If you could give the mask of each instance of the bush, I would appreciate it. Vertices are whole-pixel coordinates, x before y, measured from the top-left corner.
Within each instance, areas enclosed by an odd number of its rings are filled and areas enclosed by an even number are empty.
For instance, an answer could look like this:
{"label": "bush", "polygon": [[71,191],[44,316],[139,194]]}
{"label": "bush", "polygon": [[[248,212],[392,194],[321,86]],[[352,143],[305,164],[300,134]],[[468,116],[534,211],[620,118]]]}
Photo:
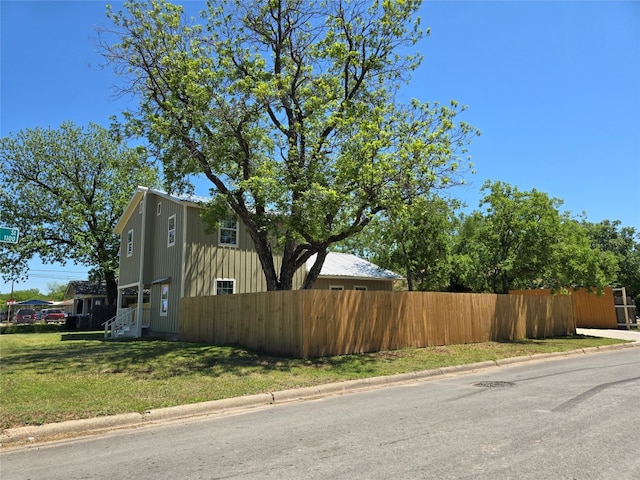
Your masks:
{"label": "bush", "polygon": [[40,323],[36,324],[12,324],[4,325],[0,326],[0,334],[30,333],[53,333],[62,331],[64,329],[64,325],[52,324],[47,324]]}

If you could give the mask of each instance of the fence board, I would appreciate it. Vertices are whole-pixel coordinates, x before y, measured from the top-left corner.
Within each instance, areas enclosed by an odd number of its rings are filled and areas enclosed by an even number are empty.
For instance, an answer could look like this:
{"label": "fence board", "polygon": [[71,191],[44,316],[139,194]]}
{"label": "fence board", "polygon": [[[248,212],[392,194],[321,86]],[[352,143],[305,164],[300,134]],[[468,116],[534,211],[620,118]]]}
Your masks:
{"label": "fence board", "polygon": [[[556,295],[559,296],[568,296],[572,299],[575,322],[578,328],[617,328],[617,322],[612,288],[606,287],[602,295],[600,295],[582,288],[578,290],[571,290],[568,295]],[[553,296],[551,290],[547,289],[536,289],[534,290],[526,290],[510,291],[511,294],[541,297]]]}
{"label": "fence board", "polygon": [[309,290],[305,291],[271,292],[203,297],[181,298],[179,335],[182,340],[218,344],[238,344],[248,348],[278,354],[305,357],[313,357],[461,343],[508,340],[526,337],[533,338],[571,334],[576,332],[571,298],[564,296],[544,296],[436,293],[432,292],[388,292]]}

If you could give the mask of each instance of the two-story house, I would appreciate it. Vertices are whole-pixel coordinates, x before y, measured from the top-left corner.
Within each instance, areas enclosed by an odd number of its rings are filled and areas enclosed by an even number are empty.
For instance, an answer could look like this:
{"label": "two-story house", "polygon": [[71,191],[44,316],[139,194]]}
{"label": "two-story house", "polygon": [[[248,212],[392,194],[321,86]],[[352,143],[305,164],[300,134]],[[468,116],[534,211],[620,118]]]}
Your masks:
{"label": "two-story house", "polygon": [[[178,331],[180,298],[186,297],[244,293],[266,291],[266,284],[259,259],[250,236],[241,223],[233,218],[223,221],[215,234],[206,233],[199,213],[208,199],[191,196],[180,197],[144,187],[138,187],[113,231],[121,236],[119,267],[118,317],[108,327],[122,335],[141,336],[143,327],[157,334],[175,335]],[[392,290],[394,283],[400,276],[349,254],[330,253],[314,288],[337,289]],[[294,288],[301,286],[307,271],[301,268],[296,275]],[[138,291],[136,300],[126,301],[123,292]]]}

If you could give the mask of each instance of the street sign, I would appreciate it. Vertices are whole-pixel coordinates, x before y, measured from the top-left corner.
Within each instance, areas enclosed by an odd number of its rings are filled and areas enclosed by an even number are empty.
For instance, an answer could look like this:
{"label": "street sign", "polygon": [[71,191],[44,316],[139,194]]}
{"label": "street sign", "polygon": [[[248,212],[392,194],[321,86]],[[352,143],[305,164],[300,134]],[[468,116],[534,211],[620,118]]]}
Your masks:
{"label": "street sign", "polygon": [[9,243],[14,243],[14,244],[18,242],[19,234],[19,229],[14,227],[0,227],[0,242]]}

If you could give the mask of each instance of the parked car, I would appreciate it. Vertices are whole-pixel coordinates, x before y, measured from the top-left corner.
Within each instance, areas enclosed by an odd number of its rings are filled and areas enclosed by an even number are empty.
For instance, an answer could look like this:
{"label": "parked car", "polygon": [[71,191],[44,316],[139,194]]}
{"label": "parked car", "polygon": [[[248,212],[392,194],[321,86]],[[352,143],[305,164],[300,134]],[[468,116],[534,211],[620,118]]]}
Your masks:
{"label": "parked car", "polygon": [[15,319],[15,323],[36,323],[36,314],[35,310],[31,309],[20,309],[16,312]]}
{"label": "parked car", "polygon": [[60,309],[42,309],[42,320],[46,323],[55,323],[62,322],[66,319],[64,312]]}

